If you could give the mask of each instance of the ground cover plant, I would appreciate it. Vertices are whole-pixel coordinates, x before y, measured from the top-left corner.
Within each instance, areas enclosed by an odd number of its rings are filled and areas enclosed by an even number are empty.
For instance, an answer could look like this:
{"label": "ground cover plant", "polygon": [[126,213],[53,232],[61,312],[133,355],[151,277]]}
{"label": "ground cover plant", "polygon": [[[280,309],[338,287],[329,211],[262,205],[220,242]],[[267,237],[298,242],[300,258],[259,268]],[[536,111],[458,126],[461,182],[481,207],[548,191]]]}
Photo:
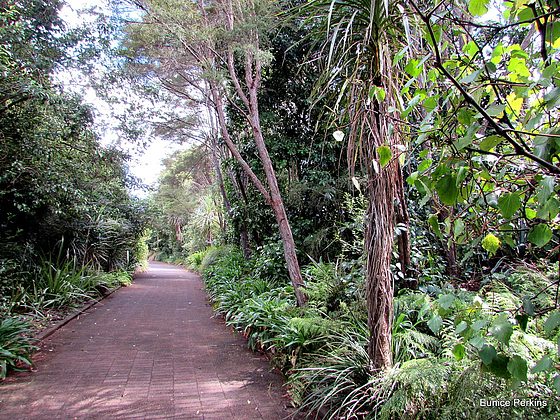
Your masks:
{"label": "ground cover plant", "polygon": [[[310,299],[304,311],[297,307],[288,285],[278,287],[252,276],[254,269],[239,250],[212,259],[203,274],[209,295],[216,312],[224,317],[227,325],[246,336],[250,348],[266,352],[287,377],[292,399],[311,418],[361,418],[390,419],[394,418],[427,419],[492,418],[497,414],[514,418],[557,418],[560,408],[560,398],[555,388],[556,374],[550,367],[558,361],[557,339],[559,332],[555,313],[549,316],[520,316],[524,296],[531,293],[540,295],[536,308],[547,306],[556,298],[556,267],[546,274],[535,267],[510,267],[505,274],[495,274],[482,289],[476,292],[458,291],[447,285],[447,289],[404,291],[395,299],[392,348],[395,365],[389,370],[380,372],[373,369],[367,352],[368,340],[367,317],[364,305],[348,305],[353,299],[339,299],[339,308],[329,310],[330,294],[336,289],[331,285],[338,281],[334,266],[314,262],[309,271],[317,276],[308,282]],[[508,406],[493,407],[491,401],[510,401]],[[359,289],[359,285],[345,285],[346,290]]]}
{"label": "ground cover plant", "polygon": [[31,331],[31,324],[26,320],[17,317],[3,316],[0,320],[0,380],[5,379],[9,368],[12,369],[26,368],[32,366],[31,358],[32,354],[35,349],[34,340],[28,335]]}

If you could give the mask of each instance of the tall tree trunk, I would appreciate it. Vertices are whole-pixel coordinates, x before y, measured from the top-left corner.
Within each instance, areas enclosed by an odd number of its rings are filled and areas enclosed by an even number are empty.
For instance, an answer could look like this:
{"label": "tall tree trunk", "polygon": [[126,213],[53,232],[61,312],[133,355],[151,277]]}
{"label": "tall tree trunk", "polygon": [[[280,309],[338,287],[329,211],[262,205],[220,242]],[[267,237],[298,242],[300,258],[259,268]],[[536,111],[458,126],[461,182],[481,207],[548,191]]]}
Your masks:
{"label": "tall tree trunk", "polygon": [[175,218],[175,220],[173,221],[175,229],[176,238],[179,243],[183,243],[184,242],[184,238],[181,230],[181,226],[179,220],[180,219]]}
{"label": "tall tree trunk", "polygon": [[299,305],[303,306],[307,299],[307,297],[304,291],[305,287],[298,261],[296,250],[295,243],[278,185],[274,169],[261,131],[256,89],[250,89],[251,114],[250,112],[252,131],[259,154],[266,176],[271,198],[271,207],[275,215],[279,229],[282,238],[284,254],[289,274],[296,296]]}
{"label": "tall tree trunk", "polygon": [[256,187],[261,193],[274,212],[282,239],[285,259],[291,281],[294,288],[295,295],[299,306],[303,306],[308,299],[304,291],[305,287],[297,257],[295,243],[287,217],[281,196],[273,166],[265,144],[260,125],[257,94],[261,69],[257,59],[255,73],[255,79],[253,79],[252,57],[247,57],[246,68],[246,79],[249,90],[249,98],[243,93],[235,71],[233,53],[229,58],[229,70],[238,94],[244,103],[249,114],[247,115],[253,134],[259,155],[265,171],[268,187],[268,191],[263,184],[245,161],[235,146],[229,134],[223,108],[223,103],[221,95],[217,88],[213,88],[213,98],[224,140],[228,148]]}
{"label": "tall tree trunk", "polygon": [[[394,239],[395,217],[395,203],[398,196],[398,187],[400,166],[398,158],[399,151],[395,146],[400,142],[400,134],[397,117],[389,112],[390,108],[398,108],[394,94],[397,90],[393,84],[391,70],[386,67],[386,60],[390,63],[387,44],[380,39],[372,45],[371,87],[381,88],[388,94],[383,101],[372,100],[368,102],[369,88],[364,96],[363,90],[357,97],[361,97],[359,124],[353,128],[362,134],[362,160],[365,158],[369,189],[369,203],[364,242],[364,248],[366,255],[365,270],[368,313],[368,323],[370,338],[368,350],[374,369],[384,370],[393,366],[392,350],[392,325],[394,309],[394,280],[390,268]],[[381,162],[380,147],[388,147],[391,152],[391,160]]]}
{"label": "tall tree trunk", "polygon": [[[398,170],[398,161],[394,158],[385,168],[378,168],[380,172],[370,171],[370,183],[368,215],[364,239],[365,243],[366,259],[365,269],[368,315],[368,325],[370,333],[368,352],[376,369],[385,369],[392,366],[392,329],[394,284],[390,266],[394,241],[395,211],[395,192],[396,174]],[[371,140],[373,145],[385,145],[385,137],[381,135],[385,133],[382,121]]]}

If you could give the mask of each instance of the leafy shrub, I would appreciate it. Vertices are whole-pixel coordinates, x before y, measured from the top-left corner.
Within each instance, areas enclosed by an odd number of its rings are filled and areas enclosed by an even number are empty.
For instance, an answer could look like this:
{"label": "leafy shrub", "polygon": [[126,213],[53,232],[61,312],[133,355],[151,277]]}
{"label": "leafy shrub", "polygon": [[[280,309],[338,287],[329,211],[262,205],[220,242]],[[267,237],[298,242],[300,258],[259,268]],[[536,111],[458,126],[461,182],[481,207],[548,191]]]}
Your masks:
{"label": "leafy shrub", "polygon": [[203,273],[211,267],[219,262],[220,258],[225,257],[232,253],[233,249],[227,246],[212,246],[207,249],[203,259],[200,264],[198,272]]}
{"label": "leafy shrub", "polygon": [[194,253],[189,255],[186,260],[186,264],[192,269],[198,271],[206,254],[207,249],[203,251],[196,252]]}
{"label": "leafy shrub", "polygon": [[317,262],[313,260],[311,265],[302,270],[306,280],[306,292],[309,298],[311,304],[316,306],[325,312],[330,313],[338,311],[343,306],[354,303],[359,297],[358,292],[359,288],[358,284],[363,282],[363,276],[355,276],[351,269],[349,274],[345,275],[342,269],[332,263]]}
{"label": "leafy shrub", "polygon": [[282,242],[278,241],[266,244],[258,248],[253,259],[254,277],[260,278],[267,281],[272,285],[277,286],[283,285],[289,283],[289,276],[286,265],[285,260]]}
{"label": "leafy shrub", "polygon": [[287,309],[294,304],[282,297],[282,292],[273,291],[252,297],[237,307],[236,313],[231,316],[227,324],[238,330],[243,332],[248,339],[248,344],[251,349],[255,350],[261,348],[268,349],[271,345],[276,335],[289,324],[290,319],[286,314]]}
{"label": "leafy shrub", "polygon": [[286,369],[293,368],[302,354],[316,348],[325,342],[325,336],[332,326],[329,321],[308,312],[306,318],[292,316],[296,309],[292,285],[276,287],[268,280],[250,275],[250,268],[254,266],[248,263],[240,252],[235,251],[216,259],[217,263],[204,273],[206,287],[216,312],[225,317],[227,324],[247,337],[249,347],[253,349],[263,349],[269,351],[277,365]]}
{"label": "leafy shrub", "polygon": [[328,341],[319,352],[305,357],[300,368],[296,369],[288,382],[292,388],[292,396],[302,411],[328,414],[327,418],[352,418],[370,408],[371,401],[363,396],[369,394],[369,381],[373,375],[369,368],[370,362],[367,351],[368,339],[367,326],[361,323],[347,324],[345,332],[338,332],[331,334]]}
{"label": "leafy shrub", "polygon": [[8,369],[20,369],[23,365],[32,366],[31,356],[36,347],[33,343],[33,340],[26,335],[30,332],[30,325],[28,321],[18,318],[8,316],[4,316],[0,321],[0,379],[5,379]]}
{"label": "leafy shrub", "polygon": [[150,232],[146,232],[138,238],[135,244],[134,249],[134,259],[136,263],[136,267],[142,270],[147,269],[148,265],[148,257],[150,252],[148,246],[147,241],[150,235]]}
{"label": "leafy shrub", "polygon": [[[514,398],[546,401],[547,407],[509,406],[499,415],[514,418],[556,418],[560,408],[560,399],[552,388],[557,381],[555,370],[557,329],[560,325],[560,311],[545,323],[538,316],[530,320],[523,311],[531,308],[526,302],[529,293],[537,294],[550,284],[549,278],[516,270],[507,275],[495,275],[479,295],[455,289],[450,285],[424,287],[425,291],[405,291],[395,298],[392,347],[395,366],[384,372],[373,370],[368,354],[369,333],[363,308],[359,303],[356,280],[346,281],[344,273],[331,264],[316,262],[305,270],[311,306],[296,308],[291,286],[277,286],[270,277],[257,277],[255,262],[248,264],[239,251],[213,257],[211,266],[204,272],[206,286],[216,311],[225,317],[228,325],[245,335],[251,348],[268,350],[274,364],[288,374],[292,397],[311,418],[314,413],[328,419],[428,419],[491,418],[496,412],[496,407],[480,407],[480,399],[513,401]],[[328,303],[338,300],[336,311],[331,310]],[[519,280],[528,275],[534,276],[532,281]]]}
{"label": "leafy shrub", "polygon": [[51,255],[48,259],[44,257],[41,262],[41,270],[37,278],[33,283],[33,295],[38,306],[45,307],[59,308],[75,301],[89,297],[82,286],[86,286],[90,279],[84,283],[84,277],[87,271],[83,268],[77,269],[75,261],[64,261],[59,252],[57,259],[53,260]]}

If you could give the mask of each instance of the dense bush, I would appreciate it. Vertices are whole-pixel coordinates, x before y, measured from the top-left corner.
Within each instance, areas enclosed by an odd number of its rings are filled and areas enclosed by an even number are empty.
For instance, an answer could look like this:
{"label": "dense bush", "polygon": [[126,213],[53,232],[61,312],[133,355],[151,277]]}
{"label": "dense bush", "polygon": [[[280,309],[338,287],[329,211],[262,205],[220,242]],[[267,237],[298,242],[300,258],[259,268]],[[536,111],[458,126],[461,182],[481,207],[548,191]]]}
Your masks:
{"label": "dense bush", "polygon": [[[253,262],[247,262],[239,251],[222,249],[212,251],[211,266],[203,272],[206,286],[215,310],[225,318],[227,324],[245,335],[251,348],[267,351],[273,362],[288,376],[292,398],[311,418],[315,413],[329,419],[434,419],[491,418],[497,414],[514,418],[556,418],[560,412],[560,399],[554,388],[555,374],[552,365],[555,359],[557,328],[560,323],[535,316],[526,322],[515,314],[523,307],[523,296],[539,294],[535,307],[548,306],[554,298],[554,274],[545,275],[533,267],[512,267],[504,274],[496,273],[479,293],[456,290],[449,286],[433,287],[428,291],[403,291],[395,300],[393,343],[394,367],[386,372],[372,371],[368,351],[368,332],[364,307],[355,303],[360,300],[357,284],[345,281],[345,275],[335,265],[315,262],[305,270],[308,281],[310,301],[305,309],[296,308],[290,286],[274,286],[269,279],[256,277]],[[497,408],[480,406],[480,400],[512,402],[510,406]],[[537,401],[540,406],[514,405],[513,401]],[[504,318],[503,311],[510,311],[511,318]]]}

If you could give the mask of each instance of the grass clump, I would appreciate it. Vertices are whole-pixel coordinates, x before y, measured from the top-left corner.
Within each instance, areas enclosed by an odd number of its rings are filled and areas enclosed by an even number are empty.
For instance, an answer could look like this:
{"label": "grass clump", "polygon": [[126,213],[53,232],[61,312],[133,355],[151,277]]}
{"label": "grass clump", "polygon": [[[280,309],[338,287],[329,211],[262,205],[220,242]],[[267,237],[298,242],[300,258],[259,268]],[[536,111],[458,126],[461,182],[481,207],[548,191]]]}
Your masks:
{"label": "grass clump", "polygon": [[31,324],[26,320],[22,318],[9,316],[5,314],[0,316],[0,380],[5,378],[9,369],[19,370],[23,368],[29,368],[32,364],[31,357],[36,347],[33,339],[29,337],[31,330]]}

